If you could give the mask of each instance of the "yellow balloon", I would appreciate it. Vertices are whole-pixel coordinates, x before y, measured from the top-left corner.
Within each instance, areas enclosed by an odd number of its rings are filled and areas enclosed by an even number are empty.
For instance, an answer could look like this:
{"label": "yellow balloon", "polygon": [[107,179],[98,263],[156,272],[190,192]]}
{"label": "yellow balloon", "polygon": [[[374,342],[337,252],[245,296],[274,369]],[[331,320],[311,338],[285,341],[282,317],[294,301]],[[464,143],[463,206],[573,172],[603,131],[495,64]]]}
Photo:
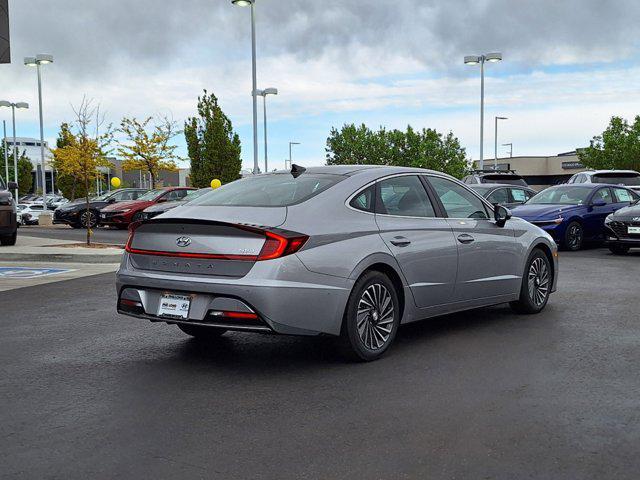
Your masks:
{"label": "yellow balloon", "polygon": [[113,177],[112,179],[111,177],[111,186],[115,188],[119,188],[121,184],[121,180],[117,177]]}
{"label": "yellow balloon", "polygon": [[222,184],[220,180],[218,179],[213,179],[210,184],[211,188],[216,189],[222,186]]}

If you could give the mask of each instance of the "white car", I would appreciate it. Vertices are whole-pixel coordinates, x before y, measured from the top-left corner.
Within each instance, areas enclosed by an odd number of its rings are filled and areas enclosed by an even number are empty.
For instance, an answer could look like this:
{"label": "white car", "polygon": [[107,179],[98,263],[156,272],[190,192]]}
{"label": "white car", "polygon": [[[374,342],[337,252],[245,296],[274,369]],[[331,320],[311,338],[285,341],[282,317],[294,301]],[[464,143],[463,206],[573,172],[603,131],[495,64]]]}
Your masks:
{"label": "white car", "polygon": [[18,213],[20,220],[21,225],[35,225],[39,223],[39,216],[43,213],[44,209],[42,204],[18,204]]}
{"label": "white car", "polygon": [[625,186],[635,191],[640,193],[640,173],[632,170],[592,170],[575,174],[569,179],[567,183],[608,184]]}

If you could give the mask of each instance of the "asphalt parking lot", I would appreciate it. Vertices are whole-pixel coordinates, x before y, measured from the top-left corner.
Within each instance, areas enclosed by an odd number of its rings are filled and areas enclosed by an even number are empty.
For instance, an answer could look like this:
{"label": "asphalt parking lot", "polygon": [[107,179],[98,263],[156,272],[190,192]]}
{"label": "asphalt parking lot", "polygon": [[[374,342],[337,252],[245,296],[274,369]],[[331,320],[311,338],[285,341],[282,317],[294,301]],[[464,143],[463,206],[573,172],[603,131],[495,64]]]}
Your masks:
{"label": "asphalt parking lot", "polygon": [[1,292],[3,334],[0,338],[0,398],[0,462],[3,478],[222,478],[315,479],[320,478],[637,479],[640,468],[640,348],[640,252],[627,257],[611,256],[605,248],[561,254],[560,289],[540,316],[516,316],[504,305],[409,325],[400,330],[397,343],[383,360],[367,364],[344,363],[330,340],[231,333],[210,344],[201,344],[184,336],[177,328],[118,316],[114,313],[114,277],[112,273]]}

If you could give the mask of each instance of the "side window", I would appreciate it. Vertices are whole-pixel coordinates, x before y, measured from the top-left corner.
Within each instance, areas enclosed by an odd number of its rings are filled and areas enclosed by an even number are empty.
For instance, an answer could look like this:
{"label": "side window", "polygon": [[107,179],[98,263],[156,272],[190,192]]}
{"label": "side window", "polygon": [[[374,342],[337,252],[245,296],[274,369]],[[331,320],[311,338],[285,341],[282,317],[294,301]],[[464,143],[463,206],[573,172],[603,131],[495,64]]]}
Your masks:
{"label": "side window", "polygon": [[488,214],[483,202],[472,193],[465,188],[450,180],[439,177],[429,177],[429,181],[435,190],[442,203],[449,218],[468,218],[489,219]]}
{"label": "side window", "polygon": [[165,194],[163,197],[165,200],[170,202],[173,201],[179,200],[179,197],[178,192],[180,191],[174,190]]}
{"label": "side window", "polygon": [[606,204],[609,204],[614,203],[613,200],[610,189],[608,188],[602,188],[597,191],[594,196],[592,202],[598,200],[604,200]]}
{"label": "side window", "polygon": [[188,190],[177,190],[176,192],[179,200],[183,200],[186,195],[191,191]]}
{"label": "side window", "polygon": [[363,211],[372,213],[374,212],[375,190],[375,185],[372,185],[361,192],[353,198],[349,204],[352,208]]}
{"label": "side window", "polygon": [[509,202],[508,192],[506,188],[500,188],[491,193],[487,198],[490,203],[495,204],[495,203],[500,204],[510,203]]}
{"label": "side window", "polygon": [[513,188],[515,189],[511,189],[511,194],[513,201],[513,203],[523,203],[527,201],[531,196],[528,191],[526,191],[522,189],[517,189]]}
{"label": "side window", "polygon": [[613,188],[614,194],[615,199],[616,203],[628,203],[636,200],[633,193],[628,190],[620,188]]}
{"label": "side window", "polygon": [[420,179],[416,176],[402,176],[390,178],[379,182],[380,194],[380,205],[376,209],[377,213],[400,216],[423,217],[435,217],[435,211]]}

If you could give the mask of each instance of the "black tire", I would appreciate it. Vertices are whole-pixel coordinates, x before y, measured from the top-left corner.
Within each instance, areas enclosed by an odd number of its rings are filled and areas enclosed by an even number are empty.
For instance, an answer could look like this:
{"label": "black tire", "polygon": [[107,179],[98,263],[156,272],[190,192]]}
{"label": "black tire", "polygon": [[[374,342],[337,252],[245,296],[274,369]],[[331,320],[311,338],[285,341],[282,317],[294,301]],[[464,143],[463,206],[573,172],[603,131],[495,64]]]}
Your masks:
{"label": "black tire", "polygon": [[209,327],[197,325],[193,325],[177,324],[178,328],[188,335],[200,340],[209,340],[218,338],[224,334],[226,330],[221,328]]}
{"label": "black tire", "polygon": [[581,249],[583,245],[584,239],[584,230],[582,224],[576,221],[571,221],[567,226],[564,237],[563,242],[563,246],[566,250],[573,251],[577,251]]}
{"label": "black tire", "polygon": [[630,247],[623,245],[612,243],[613,244],[609,244],[609,249],[613,254],[618,255],[625,255],[629,252],[630,248]]}
{"label": "black tire", "polygon": [[545,307],[548,301],[553,283],[553,271],[550,260],[544,252],[539,249],[535,249],[530,255],[523,274],[520,295],[519,299],[510,303],[511,308],[518,313],[527,314],[536,314],[542,311]]}
{"label": "black tire", "polygon": [[362,361],[372,361],[381,357],[388,349],[394,340],[400,323],[400,305],[395,287],[389,278],[383,273],[376,271],[369,271],[359,278],[355,284],[351,293],[344,313],[341,337],[346,355],[353,360]]}
{"label": "black tire", "polygon": [[79,214],[78,221],[80,228],[87,228],[87,226],[90,228],[94,228],[97,226],[99,217],[98,213],[94,210],[89,210],[88,212],[84,210]]}
{"label": "black tire", "polygon": [[16,244],[17,238],[17,231],[12,234],[3,236],[0,237],[0,245],[5,246],[12,246]]}

